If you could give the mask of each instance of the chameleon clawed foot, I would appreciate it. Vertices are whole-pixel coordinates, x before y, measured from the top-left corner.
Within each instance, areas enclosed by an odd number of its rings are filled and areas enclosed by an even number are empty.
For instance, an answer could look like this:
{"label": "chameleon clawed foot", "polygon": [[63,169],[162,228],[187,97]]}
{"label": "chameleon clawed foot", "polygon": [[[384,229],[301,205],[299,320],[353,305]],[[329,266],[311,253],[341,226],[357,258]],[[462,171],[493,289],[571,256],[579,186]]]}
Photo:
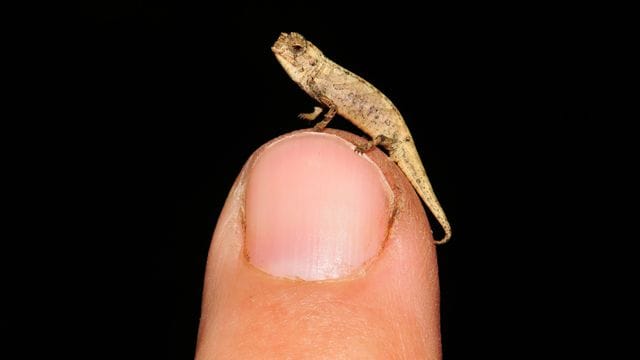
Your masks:
{"label": "chameleon clawed foot", "polygon": [[363,144],[359,145],[358,145],[355,147],[354,151],[359,154],[362,154],[369,151],[370,149],[374,147],[373,142],[374,141],[369,141]]}
{"label": "chameleon clawed foot", "polygon": [[316,119],[320,114],[322,112],[322,108],[317,106],[315,106],[313,112],[307,113],[301,113],[297,115],[298,118],[304,120],[308,121],[312,121]]}
{"label": "chameleon clawed foot", "polygon": [[384,146],[388,146],[392,145],[395,141],[393,139],[383,135],[379,135],[374,138],[374,139],[367,142],[363,144],[356,146],[355,151],[357,153],[361,154],[365,152],[367,152],[372,148],[380,144]]}

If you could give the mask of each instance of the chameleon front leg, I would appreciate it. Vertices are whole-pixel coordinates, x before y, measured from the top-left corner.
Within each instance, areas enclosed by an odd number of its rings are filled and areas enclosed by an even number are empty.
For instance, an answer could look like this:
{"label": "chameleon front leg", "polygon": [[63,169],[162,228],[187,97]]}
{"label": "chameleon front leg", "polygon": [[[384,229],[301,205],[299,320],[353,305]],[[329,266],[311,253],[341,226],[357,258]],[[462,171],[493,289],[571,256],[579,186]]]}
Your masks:
{"label": "chameleon front leg", "polygon": [[[311,90],[311,95],[328,108],[328,110],[325,114],[322,120],[315,125],[313,129],[318,132],[324,130],[324,129],[337,113],[337,107],[335,103],[330,99],[324,95],[322,89],[318,85],[315,80],[315,76],[309,76],[307,83],[307,87]],[[313,113],[301,115],[306,119],[314,120],[319,114],[316,107]]]}
{"label": "chameleon front leg", "polygon": [[[315,131],[322,131],[332,119],[335,115],[337,111],[336,107],[328,98],[325,102],[324,100],[323,103],[328,104],[329,109],[322,120],[315,125],[314,128]],[[297,117],[302,120],[311,121],[315,120],[320,114],[322,111],[321,107],[315,106],[313,112],[307,113],[300,113]]]}
{"label": "chameleon front leg", "polygon": [[384,135],[379,135],[374,138],[366,143],[356,146],[355,152],[359,153],[363,153],[368,151],[372,148],[380,144],[387,148],[394,144],[397,141]]}
{"label": "chameleon front leg", "polygon": [[319,99],[324,105],[328,107],[328,111],[325,114],[323,119],[314,126],[314,131],[320,131],[324,130],[324,129],[337,113],[337,106],[330,99],[325,96],[320,96]]}

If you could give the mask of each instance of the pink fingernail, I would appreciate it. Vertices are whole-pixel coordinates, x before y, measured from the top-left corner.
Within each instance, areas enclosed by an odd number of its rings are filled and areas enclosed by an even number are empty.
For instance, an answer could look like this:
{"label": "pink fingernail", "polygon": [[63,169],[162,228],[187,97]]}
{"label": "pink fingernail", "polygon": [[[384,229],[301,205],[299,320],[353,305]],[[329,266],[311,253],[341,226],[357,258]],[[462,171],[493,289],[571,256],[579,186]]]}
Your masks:
{"label": "pink fingernail", "polygon": [[382,173],[377,166],[366,157],[355,153],[351,144],[333,135],[314,133],[302,133],[285,138],[269,146],[256,160],[250,172],[246,192],[246,244],[249,261],[258,268],[274,276],[314,280],[338,279],[352,274],[379,252],[387,232],[392,193]]}

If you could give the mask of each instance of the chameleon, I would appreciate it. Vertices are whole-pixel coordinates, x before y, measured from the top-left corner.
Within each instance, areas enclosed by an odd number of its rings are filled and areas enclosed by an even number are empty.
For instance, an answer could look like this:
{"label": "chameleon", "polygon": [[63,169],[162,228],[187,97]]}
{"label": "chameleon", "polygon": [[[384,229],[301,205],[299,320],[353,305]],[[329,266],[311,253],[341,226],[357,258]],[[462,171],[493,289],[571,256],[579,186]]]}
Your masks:
{"label": "chameleon", "polygon": [[[292,80],[309,95],[327,108],[322,120],[315,124],[314,130],[321,132],[337,114],[348,120],[373,139],[356,147],[356,152],[363,153],[379,145],[387,150],[390,158],[399,166],[414,188],[444,230],[443,238],[434,242],[439,245],[451,239],[452,229],[431,185],[407,125],[395,105],[380,91],[364,79],[330,60],[312,43],[299,34],[293,32],[281,34],[271,48],[277,60]],[[313,112],[299,114],[300,118],[310,121],[316,120],[323,108],[315,106]]]}

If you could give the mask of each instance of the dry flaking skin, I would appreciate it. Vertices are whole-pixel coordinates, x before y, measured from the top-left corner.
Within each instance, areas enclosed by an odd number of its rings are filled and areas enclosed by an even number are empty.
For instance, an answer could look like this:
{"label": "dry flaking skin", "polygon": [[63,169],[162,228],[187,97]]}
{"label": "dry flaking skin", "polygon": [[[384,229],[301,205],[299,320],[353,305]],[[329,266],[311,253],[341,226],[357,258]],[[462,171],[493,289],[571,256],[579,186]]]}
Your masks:
{"label": "dry flaking skin", "polygon": [[[434,193],[405,121],[397,109],[388,98],[368,82],[326,58],[318,48],[299,34],[294,32],[281,34],[272,48],[277,59],[294,82],[312,97],[328,108],[323,119],[313,127],[319,131],[323,130],[336,113],[350,121],[373,139],[365,144],[356,147],[356,151],[365,152],[377,145],[381,145],[388,150],[391,159],[397,163],[444,230],[445,236],[435,243],[442,244],[451,238],[451,228],[446,216]],[[312,113],[300,114],[301,118],[311,121],[316,119],[321,112],[321,108],[316,107]]]}

